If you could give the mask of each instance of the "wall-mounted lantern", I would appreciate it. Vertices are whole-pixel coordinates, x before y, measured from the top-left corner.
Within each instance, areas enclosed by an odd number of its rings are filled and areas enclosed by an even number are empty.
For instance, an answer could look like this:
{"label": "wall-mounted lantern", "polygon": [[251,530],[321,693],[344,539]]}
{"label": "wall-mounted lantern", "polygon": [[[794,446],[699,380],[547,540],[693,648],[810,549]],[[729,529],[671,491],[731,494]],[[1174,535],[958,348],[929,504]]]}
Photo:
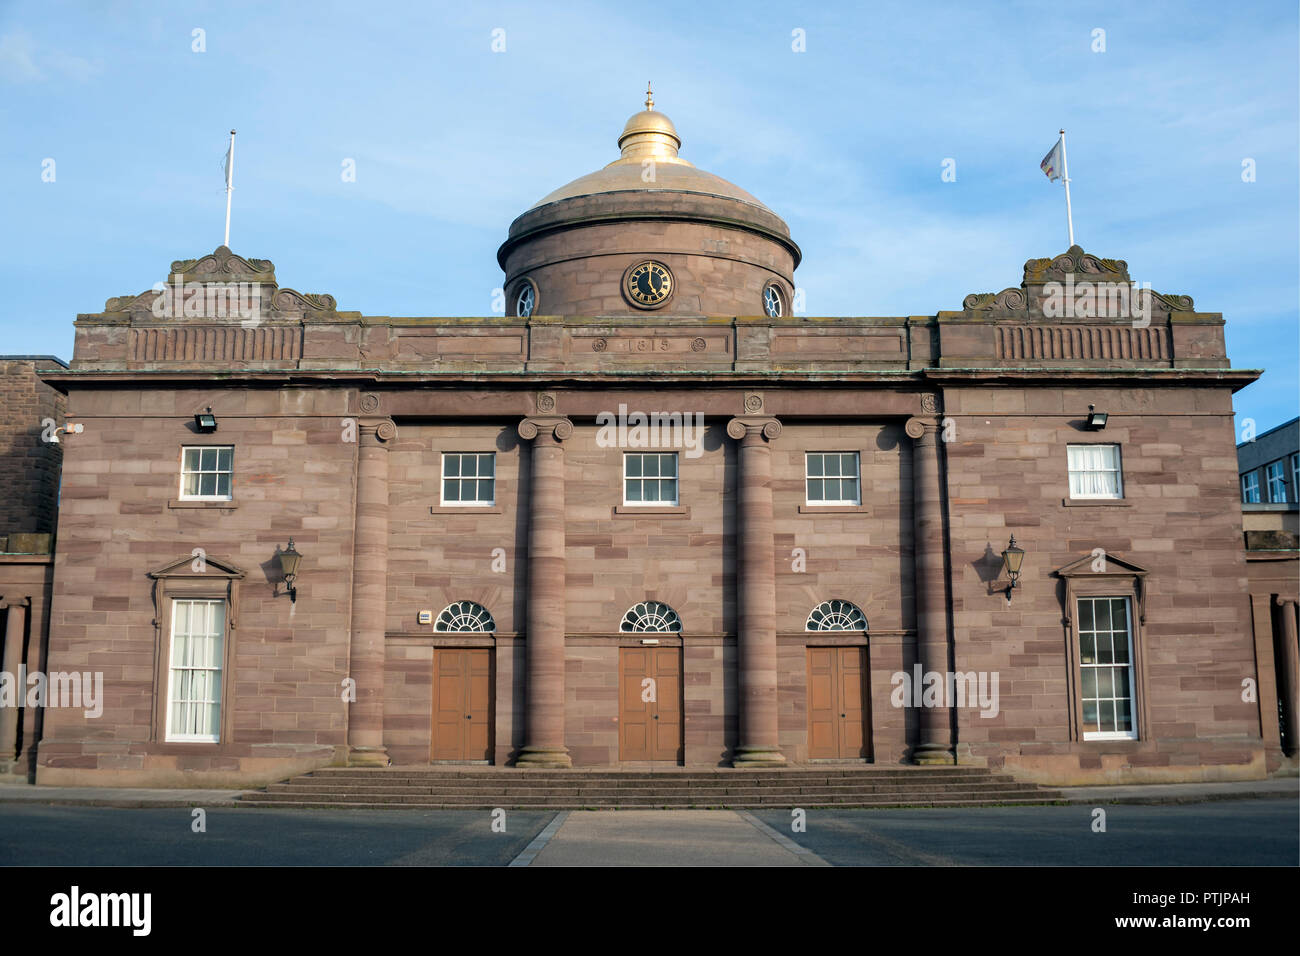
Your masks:
{"label": "wall-mounted lantern", "polygon": [[1012,535],[1008,546],[1002,553],[1004,566],[1010,579],[1010,583],[1005,591],[1007,601],[1010,603],[1013,589],[1017,587],[1025,553],[1023,549],[1017,547],[1014,535]]}
{"label": "wall-mounted lantern", "polygon": [[218,427],[216,416],[212,413],[212,409],[209,405],[205,412],[193,415],[196,429],[199,433],[208,434],[215,432]]}
{"label": "wall-mounted lantern", "polygon": [[1106,426],[1108,417],[1108,413],[1095,411],[1095,405],[1089,404],[1089,411],[1084,423],[1084,427],[1090,430],[1103,430]]}
{"label": "wall-mounted lantern", "polygon": [[302,555],[296,551],[292,537],[291,537],[285,550],[277,552],[277,557],[286,586],[287,592],[291,599],[291,603],[296,603],[296,590],[295,583]]}

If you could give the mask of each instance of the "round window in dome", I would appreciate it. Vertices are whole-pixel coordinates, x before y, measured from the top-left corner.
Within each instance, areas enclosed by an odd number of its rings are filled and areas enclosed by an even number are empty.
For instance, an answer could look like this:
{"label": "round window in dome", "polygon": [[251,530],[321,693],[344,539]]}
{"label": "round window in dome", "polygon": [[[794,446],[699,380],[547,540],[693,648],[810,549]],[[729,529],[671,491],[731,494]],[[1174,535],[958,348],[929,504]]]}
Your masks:
{"label": "round window in dome", "polygon": [[521,282],[516,295],[516,316],[521,317],[530,317],[535,309],[537,297],[536,289],[531,280],[526,279]]}
{"label": "round window in dome", "polygon": [[763,295],[764,312],[768,316],[774,318],[781,317],[784,313],[784,303],[779,287],[774,284],[768,284],[764,290]]}

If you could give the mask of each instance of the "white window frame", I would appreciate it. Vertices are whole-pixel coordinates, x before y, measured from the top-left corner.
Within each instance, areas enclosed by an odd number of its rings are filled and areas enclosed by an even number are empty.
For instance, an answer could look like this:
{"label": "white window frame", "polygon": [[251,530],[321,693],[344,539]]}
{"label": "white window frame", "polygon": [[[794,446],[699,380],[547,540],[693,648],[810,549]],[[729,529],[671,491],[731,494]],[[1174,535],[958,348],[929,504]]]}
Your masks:
{"label": "white window frame", "polygon": [[[167,681],[165,727],[165,742],[192,743],[220,743],[222,722],[224,715],[223,699],[225,682],[225,656],[227,641],[228,608],[226,599],[200,598],[173,598],[168,641],[166,665]],[[178,668],[175,661],[177,634],[176,622],[181,605],[212,605],[220,608],[221,618],[220,627],[206,636],[215,636],[219,643],[215,655],[216,666],[203,667],[185,666]],[[174,705],[178,702],[175,695],[176,687],[176,675],[178,671],[204,671],[217,674],[215,700],[204,700],[203,705],[216,707],[214,732],[210,734],[181,733],[173,731]],[[196,706],[196,701],[190,700],[186,703],[191,707]]]}
{"label": "white window frame", "polygon": [[[1097,594],[1076,596],[1076,621],[1080,622],[1077,634],[1080,674],[1079,703],[1082,716],[1086,700],[1102,700],[1098,697],[1086,698],[1083,692],[1083,674],[1087,669],[1116,671],[1119,667],[1113,663],[1101,663],[1087,664],[1083,662],[1083,636],[1081,604],[1085,601],[1124,601],[1128,648],[1126,667],[1128,676],[1130,731],[1092,731],[1082,730],[1081,736],[1082,740],[1139,740],[1139,716],[1137,696],[1138,692],[1134,640],[1133,602],[1128,595],[1115,595]],[[1108,628],[1105,633],[1114,635],[1114,628]],[[1112,696],[1106,700],[1116,700],[1112,686]],[[1095,627],[1088,632],[1095,635],[1097,631]]]}
{"label": "white window frame", "polygon": [[[623,476],[622,485],[623,505],[631,507],[678,507],[680,499],[680,462],[677,452],[649,450],[623,453]],[[672,477],[674,497],[671,501],[665,500],[652,501],[638,500],[629,500],[627,496],[629,480],[644,481],[648,477],[643,474],[638,476],[628,476],[628,462],[633,455],[643,458],[647,457],[672,458],[674,462],[674,473]],[[650,480],[662,481],[667,480],[663,475],[651,477]]]}
{"label": "white window frame", "polygon": [[[1265,485],[1268,503],[1285,503],[1287,499],[1287,490],[1285,476],[1285,464],[1282,458],[1265,465],[1264,469]],[[1274,493],[1276,488],[1280,494]]]}
{"label": "white window frame", "polygon": [[1293,453],[1289,457],[1291,468],[1291,475],[1292,501],[1300,501],[1300,453]]}
{"label": "white window frame", "polygon": [[1260,492],[1259,479],[1257,470],[1241,474],[1241,483],[1242,499],[1243,503],[1261,503]]}
{"label": "white window frame", "polygon": [[[180,500],[193,501],[233,501],[234,482],[233,445],[225,445],[183,445],[181,449],[180,472],[178,494]],[[210,495],[186,493],[186,476],[194,474],[229,474],[230,493]],[[201,467],[202,454],[203,450],[216,450],[219,464],[221,450],[230,451],[230,471],[222,471],[219,467],[215,470],[206,470]],[[186,465],[187,452],[196,450],[200,453],[200,469],[196,471],[188,471]]]}
{"label": "white window frame", "polygon": [[[843,450],[839,451],[827,450],[805,452],[805,506],[834,506],[839,505],[856,506],[861,504],[862,485],[860,452]],[[808,495],[808,481],[813,480],[822,480],[828,477],[841,480],[852,478],[856,481],[857,493],[855,499],[823,499],[813,500]],[[809,472],[809,460],[813,455],[822,456],[836,456],[853,455],[855,474],[851,476],[842,474],[829,475],[825,474],[825,461],[823,457],[823,475],[813,477]],[[840,467],[839,460],[836,468]]]}
{"label": "white window frame", "polygon": [[[1124,485],[1121,449],[1119,443],[1069,443],[1067,447],[1067,482],[1070,500],[1122,500],[1124,496]],[[1073,469],[1069,460],[1070,449],[1077,449],[1093,448],[1108,448],[1114,450],[1114,472],[1116,480],[1116,493],[1075,493],[1072,476],[1076,474],[1085,475],[1096,474],[1101,472],[1077,470]]]}
{"label": "white window frame", "polygon": [[[449,507],[495,507],[497,472],[495,452],[457,451],[459,452],[441,452],[439,491],[441,505]],[[478,461],[484,457],[490,457],[492,464],[492,497],[490,501],[475,500],[471,501],[460,500],[456,501],[446,500],[446,480],[464,481],[463,475],[448,476],[446,472],[447,459],[453,456],[460,458],[462,465],[464,457],[473,455],[476,459],[476,470],[478,466]],[[477,474],[473,477],[475,481],[475,494],[478,494],[478,482],[487,479]]]}

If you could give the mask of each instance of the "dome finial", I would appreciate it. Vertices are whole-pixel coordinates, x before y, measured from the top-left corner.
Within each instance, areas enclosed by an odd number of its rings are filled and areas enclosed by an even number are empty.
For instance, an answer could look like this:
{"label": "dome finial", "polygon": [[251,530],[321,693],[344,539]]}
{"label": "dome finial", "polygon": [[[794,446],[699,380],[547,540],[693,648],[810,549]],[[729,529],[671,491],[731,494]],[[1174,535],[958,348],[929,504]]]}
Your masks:
{"label": "dome finial", "polygon": [[654,108],[651,84],[648,80],[647,87],[647,97],[645,103],[646,110],[650,111]]}

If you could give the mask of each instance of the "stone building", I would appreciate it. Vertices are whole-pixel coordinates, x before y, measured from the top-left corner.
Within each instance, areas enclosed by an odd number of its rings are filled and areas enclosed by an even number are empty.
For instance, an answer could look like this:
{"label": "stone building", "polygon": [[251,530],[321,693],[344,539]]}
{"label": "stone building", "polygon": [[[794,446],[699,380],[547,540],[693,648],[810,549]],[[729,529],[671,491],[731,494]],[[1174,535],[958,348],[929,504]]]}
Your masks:
{"label": "stone building", "polygon": [[[1266,773],[1260,702],[1243,698],[1243,681],[1260,677],[1247,602],[1231,395],[1259,374],[1229,367],[1220,314],[1198,311],[1187,295],[1131,294],[1127,264],[1073,249],[1026,263],[1019,284],[932,314],[814,319],[794,310],[800,251],[780,217],[745,191],[682,160],[674,125],[649,103],[626,123],[614,162],[550,194],[515,220],[500,251],[507,314],[481,318],[387,317],[340,310],[333,297],[281,287],[272,263],[225,249],[173,264],[167,289],[109,299],[102,312],[78,315],[72,367],[43,372],[83,431],[66,437],[49,649],[52,668],[103,674],[102,714],[49,706],[36,774],[40,783],[249,784],[325,765],[474,761],[516,766],[768,766],[826,761],[982,764],[1046,782],[1256,778]],[[282,554],[301,559],[287,581]]]}
{"label": "stone building", "polygon": [[[64,418],[65,398],[59,391],[39,380],[36,367],[68,366],[53,356],[0,355],[0,673],[15,675],[43,670],[53,578],[52,545],[57,513],[61,442],[53,440]],[[0,685],[0,782],[26,782],[33,773],[41,718],[40,707],[25,707],[25,694],[8,701]]]}

